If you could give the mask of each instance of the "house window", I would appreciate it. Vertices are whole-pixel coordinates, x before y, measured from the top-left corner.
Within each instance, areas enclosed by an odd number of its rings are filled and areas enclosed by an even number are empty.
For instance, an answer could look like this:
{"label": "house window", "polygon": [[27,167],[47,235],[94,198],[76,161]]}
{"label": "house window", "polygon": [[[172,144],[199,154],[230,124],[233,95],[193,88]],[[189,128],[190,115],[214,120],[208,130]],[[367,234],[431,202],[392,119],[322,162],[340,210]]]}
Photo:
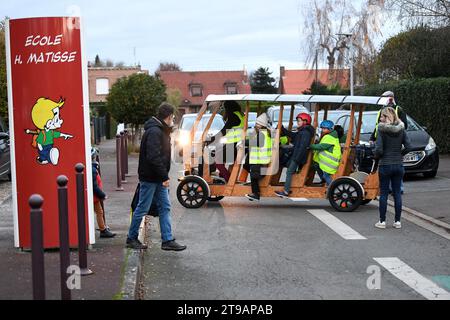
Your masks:
{"label": "house window", "polygon": [[226,94],[236,94],[238,93],[237,88],[237,86],[235,85],[227,85],[226,88]]}
{"label": "house window", "polygon": [[197,84],[191,84],[190,87],[191,96],[194,97],[198,96],[202,96],[202,86]]}
{"label": "house window", "polygon": [[225,90],[225,94],[237,94],[238,92],[237,87],[237,83],[232,81],[226,81],[224,84]]}
{"label": "house window", "polygon": [[107,95],[109,92],[109,79],[105,78],[98,78],[100,79],[96,79],[96,94],[99,95]]}

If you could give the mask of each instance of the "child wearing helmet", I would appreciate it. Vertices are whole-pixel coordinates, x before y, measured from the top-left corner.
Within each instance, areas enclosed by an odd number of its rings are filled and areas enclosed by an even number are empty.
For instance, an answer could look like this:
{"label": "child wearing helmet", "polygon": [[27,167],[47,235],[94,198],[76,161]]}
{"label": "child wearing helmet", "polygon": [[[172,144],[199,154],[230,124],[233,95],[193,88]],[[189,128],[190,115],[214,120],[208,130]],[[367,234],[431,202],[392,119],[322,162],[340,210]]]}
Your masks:
{"label": "child wearing helmet", "polygon": [[99,163],[97,162],[98,150],[95,148],[91,148],[92,168],[93,185],[94,199],[94,210],[96,214],[97,222],[98,226],[100,230],[100,238],[113,238],[116,234],[111,232],[109,228],[105,225],[104,214],[102,203],[106,198],[106,195],[103,190],[103,186],[101,177],[99,173]]}
{"label": "child wearing helmet", "polygon": [[327,187],[331,184],[332,180],[331,176],[337,172],[341,158],[341,150],[338,132],[334,128],[334,123],[328,119],[321,122],[320,127],[322,130],[322,135],[319,143],[310,145],[310,149],[314,151],[313,166],[321,179],[321,183],[326,182]]}
{"label": "child wearing helmet", "polygon": [[311,116],[307,113],[299,113],[296,118],[298,125],[297,132],[292,132],[282,127],[282,131],[281,134],[289,137],[293,143],[294,147],[293,153],[288,163],[285,183],[284,190],[280,191],[275,191],[276,195],[283,198],[288,198],[289,196],[292,179],[292,175],[296,173],[298,169],[302,167],[306,163],[308,150],[311,141],[315,134],[315,130],[311,125]]}

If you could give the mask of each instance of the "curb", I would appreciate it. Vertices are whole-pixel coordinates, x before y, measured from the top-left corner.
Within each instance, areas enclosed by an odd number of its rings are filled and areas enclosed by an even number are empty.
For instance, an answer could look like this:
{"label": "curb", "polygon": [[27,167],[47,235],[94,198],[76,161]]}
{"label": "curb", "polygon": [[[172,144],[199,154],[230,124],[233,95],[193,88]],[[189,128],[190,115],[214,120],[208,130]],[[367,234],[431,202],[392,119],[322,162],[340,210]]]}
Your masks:
{"label": "curb", "polygon": [[[439,227],[444,229],[448,232],[450,233],[450,224],[448,224],[439,220],[429,216],[417,211],[404,206],[402,206],[402,211],[404,211],[414,216],[434,225],[434,226]],[[388,204],[392,207],[396,206],[395,205],[394,201],[390,200],[388,200]]]}
{"label": "curb", "polygon": [[[441,221],[409,208],[402,206],[402,219],[409,221],[442,237],[450,240],[450,225],[446,223]],[[391,214],[395,214],[394,202],[388,199],[387,211],[391,213]],[[379,207],[379,201],[377,200],[373,202],[375,206]]]}
{"label": "curb", "polygon": [[[141,286],[143,278],[143,271],[144,256],[145,250],[135,250],[127,248],[126,247],[124,257],[125,255],[125,263],[124,278],[121,293],[121,300],[139,300],[143,299],[143,293],[141,289]],[[139,239],[142,243],[147,244],[148,235],[148,231],[149,217],[145,216],[141,224],[139,234]]]}

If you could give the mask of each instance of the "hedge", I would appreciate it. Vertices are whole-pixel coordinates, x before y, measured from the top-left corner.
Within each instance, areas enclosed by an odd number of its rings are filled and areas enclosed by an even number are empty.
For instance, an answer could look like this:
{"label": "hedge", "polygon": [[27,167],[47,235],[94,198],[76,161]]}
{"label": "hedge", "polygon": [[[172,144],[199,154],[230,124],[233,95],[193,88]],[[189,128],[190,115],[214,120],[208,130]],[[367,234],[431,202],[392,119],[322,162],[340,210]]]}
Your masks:
{"label": "hedge", "polygon": [[358,89],[355,94],[360,95],[377,96],[388,90],[394,92],[396,103],[404,109],[406,113],[416,120],[421,125],[427,127],[427,130],[433,138],[438,146],[441,153],[450,153],[450,78],[441,78],[435,78],[411,80],[405,80],[380,84]]}

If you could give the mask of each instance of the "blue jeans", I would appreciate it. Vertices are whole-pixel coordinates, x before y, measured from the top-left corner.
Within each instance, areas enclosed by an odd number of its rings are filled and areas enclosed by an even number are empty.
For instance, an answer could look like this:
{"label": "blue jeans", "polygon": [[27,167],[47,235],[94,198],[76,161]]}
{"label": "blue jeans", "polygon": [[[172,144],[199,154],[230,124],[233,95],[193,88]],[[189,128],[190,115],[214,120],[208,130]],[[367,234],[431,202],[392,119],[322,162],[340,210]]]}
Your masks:
{"label": "blue jeans", "polygon": [[386,220],[387,203],[389,192],[389,187],[391,184],[395,205],[395,221],[400,221],[402,208],[401,184],[403,177],[404,173],[404,169],[402,164],[398,164],[394,165],[380,165],[378,170],[380,185],[380,202],[379,206],[380,220],[382,222]]}
{"label": "blue jeans", "polygon": [[332,178],[330,174],[328,173],[323,171],[320,167],[319,163],[315,162],[314,161],[313,167],[315,171],[316,171],[319,176],[321,180],[321,181],[325,180],[327,186],[329,186],[331,184],[332,180]]}
{"label": "blue jeans", "polygon": [[[404,191],[403,180],[403,179],[402,177],[401,183],[401,187],[400,188],[402,192]],[[392,188],[390,185],[389,190],[390,194],[392,192]]]}
{"label": "blue jeans", "polygon": [[142,219],[148,212],[152,203],[153,197],[155,200],[159,214],[159,220],[161,232],[161,237],[163,242],[173,240],[171,228],[171,220],[170,211],[171,207],[169,197],[169,190],[160,183],[152,183],[141,181],[140,182],[139,200],[133,215],[128,234],[128,239],[137,239],[138,237],[139,229]]}
{"label": "blue jeans", "polygon": [[290,160],[287,167],[286,179],[284,187],[285,192],[289,194],[292,181],[292,175],[295,174],[298,168],[298,164],[295,161],[291,160]]}

